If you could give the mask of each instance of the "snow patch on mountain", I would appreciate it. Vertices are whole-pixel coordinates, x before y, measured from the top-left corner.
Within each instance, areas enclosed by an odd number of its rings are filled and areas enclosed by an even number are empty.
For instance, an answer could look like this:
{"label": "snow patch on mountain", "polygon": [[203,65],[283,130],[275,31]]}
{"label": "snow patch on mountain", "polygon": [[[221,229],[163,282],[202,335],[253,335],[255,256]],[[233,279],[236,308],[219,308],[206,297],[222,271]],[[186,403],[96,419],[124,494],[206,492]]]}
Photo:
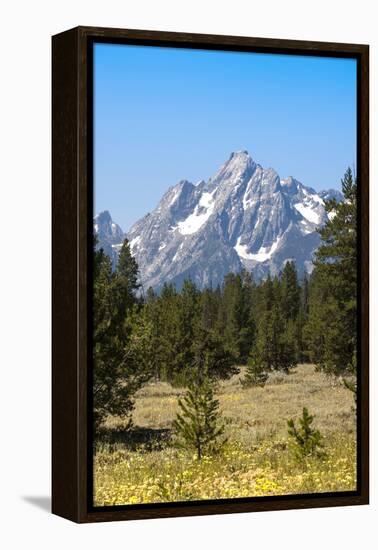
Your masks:
{"label": "snow patch on mountain", "polygon": [[213,211],[214,207],[214,200],[213,196],[216,190],[211,193],[205,192],[201,195],[200,199],[193,212],[185,220],[178,222],[178,228],[179,232],[183,235],[187,235],[195,233],[204,225],[211,215]]}
{"label": "snow patch on mountain", "polygon": [[139,234],[138,236],[131,240],[129,244],[130,248],[131,251],[134,252],[134,248],[137,248],[139,243],[141,239],[141,237]]}
{"label": "snow patch on mountain", "polygon": [[263,262],[271,258],[277,248],[279,244],[281,239],[279,238],[269,247],[261,246],[257,253],[248,253],[248,245],[241,245],[240,243],[241,237],[239,237],[236,244],[234,248],[240,257],[247,260],[253,260],[259,262]]}
{"label": "snow patch on mountain", "polygon": [[312,223],[316,224],[320,224],[319,216],[316,212],[312,207],[302,203],[296,203],[294,206],[300,213],[302,216]]}

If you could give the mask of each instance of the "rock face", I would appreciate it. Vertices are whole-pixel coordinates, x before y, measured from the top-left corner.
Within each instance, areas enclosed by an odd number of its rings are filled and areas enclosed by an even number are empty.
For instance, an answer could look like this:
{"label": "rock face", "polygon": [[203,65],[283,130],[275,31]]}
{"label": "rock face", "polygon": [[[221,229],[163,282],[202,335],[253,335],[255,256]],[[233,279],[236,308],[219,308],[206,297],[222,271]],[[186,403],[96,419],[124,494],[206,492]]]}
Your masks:
{"label": "rock face", "polygon": [[[272,168],[266,169],[254,162],[246,150],[232,153],[229,159],[207,182],[201,181],[195,185],[185,180],[168,189],[153,212],[148,214],[134,224],[126,235],[130,242],[131,249],[139,265],[142,284],[146,290],[150,286],[159,290],[165,281],[175,283],[178,288],[188,276],[200,287],[220,284],[227,273],[240,271],[243,267],[253,272],[256,278],[278,273],[289,259],[295,261],[299,274],[311,272],[313,255],[319,244],[319,236],[316,229],[326,222],[327,218],[323,199],[334,198],[341,201],[342,195],[338,191],[330,190],[319,193],[291,177],[282,180]],[[112,221],[108,212],[104,212],[95,217],[95,229],[100,244],[115,262],[120,243],[124,237],[120,228]]]}
{"label": "rock face", "polygon": [[103,248],[105,253],[111,258],[113,267],[115,267],[118,258],[118,254],[125,236],[121,228],[115,223],[113,221],[109,212],[108,211],[104,211],[94,217],[94,232],[97,237],[98,247]]}

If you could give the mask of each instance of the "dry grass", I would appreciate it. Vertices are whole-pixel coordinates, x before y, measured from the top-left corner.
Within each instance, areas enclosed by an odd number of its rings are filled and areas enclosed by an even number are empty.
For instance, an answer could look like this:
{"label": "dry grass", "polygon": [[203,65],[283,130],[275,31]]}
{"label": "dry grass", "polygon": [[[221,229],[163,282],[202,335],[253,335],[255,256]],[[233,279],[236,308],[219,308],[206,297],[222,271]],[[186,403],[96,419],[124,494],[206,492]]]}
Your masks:
{"label": "dry grass", "polygon": [[[311,365],[299,365],[291,375],[273,374],[264,388],[241,389],[240,380],[243,376],[243,367],[239,375],[233,377],[228,381],[220,382],[217,394],[222,414],[226,420],[230,436],[247,443],[251,443],[271,435],[285,436],[287,431],[286,422],[287,418],[300,416],[304,405],[315,415],[317,428],[324,434],[341,430],[351,433],[355,431],[355,416],[352,411],[353,403],[353,396],[341,383],[319,372]],[[166,383],[160,382],[149,384],[139,391],[136,397],[136,405],[133,416],[134,424],[139,427],[163,429],[169,429],[177,411],[177,397],[185,391],[173,387]],[[121,428],[124,422],[115,416],[106,421],[109,428]]]}
{"label": "dry grass", "polygon": [[[133,418],[141,444],[131,447],[126,436],[122,431],[123,423],[119,418],[108,418],[107,429],[119,433],[115,443],[99,446],[95,459],[95,500],[97,504],[115,504],[262,495],[349,490],[355,489],[355,414],[353,410],[353,396],[341,383],[316,371],[312,365],[299,365],[291,375],[274,374],[264,388],[242,389],[240,382],[243,372],[228,381],[220,383],[217,394],[229,441],[221,457],[209,457],[199,463],[192,457],[169,446],[169,431],[177,410],[177,397],[182,391],[164,383],[149,384],[138,393]],[[305,405],[315,417],[314,424],[323,434],[327,453],[326,460],[311,459],[300,465],[294,461],[287,447],[287,418],[299,418]]]}

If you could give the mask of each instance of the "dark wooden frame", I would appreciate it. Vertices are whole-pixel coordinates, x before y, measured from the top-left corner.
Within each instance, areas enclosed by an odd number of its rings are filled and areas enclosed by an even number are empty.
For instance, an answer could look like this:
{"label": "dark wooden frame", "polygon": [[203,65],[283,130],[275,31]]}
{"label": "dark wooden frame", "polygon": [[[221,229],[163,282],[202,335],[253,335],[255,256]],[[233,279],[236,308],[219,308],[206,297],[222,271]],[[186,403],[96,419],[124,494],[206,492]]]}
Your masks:
{"label": "dark wooden frame", "polygon": [[[52,351],[52,512],[76,522],[86,522],[213,514],[367,504],[369,500],[369,375],[368,371],[369,297],[369,192],[369,46],[362,45],[211,35],[83,27],[79,27],[54,36],[52,40],[52,111],[53,119],[52,136],[53,144],[52,167],[53,190],[52,197],[53,278],[52,295],[53,310]],[[87,498],[92,485],[91,473],[90,386],[90,269],[91,255],[88,244],[92,237],[92,116],[92,83],[91,44],[100,41],[177,47],[356,58],[358,78],[357,170],[359,181],[359,317],[360,365],[358,403],[358,489],[349,493],[303,495],[179,503],[93,508]]]}

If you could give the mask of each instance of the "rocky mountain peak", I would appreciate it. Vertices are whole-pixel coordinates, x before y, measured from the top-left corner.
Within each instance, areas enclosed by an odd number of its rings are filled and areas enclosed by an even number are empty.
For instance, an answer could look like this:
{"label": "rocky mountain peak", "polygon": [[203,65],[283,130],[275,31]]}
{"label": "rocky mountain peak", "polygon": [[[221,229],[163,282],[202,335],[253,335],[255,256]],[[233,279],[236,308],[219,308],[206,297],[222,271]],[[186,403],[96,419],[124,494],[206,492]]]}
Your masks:
{"label": "rocky mountain peak", "polygon": [[[187,180],[182,180],[168,189],[155,209],[133,225],[127,234],[132,251],[139,265],[141,278],[144,288],[152,287],[159,289],[164,282],[173,282],[179,287],[188,276],[201,288],[222,283],[224,275],[231,271],[236,272],[244,268],[254,273],[257,278],[278,273],[287,260],[295,260],[299,275],[311,271],[313,255],[319,244],[319,233],[315,230],[327,221],[324,200],[332,195],[339,198],[340,193],[332,190],[326,191],[324,196],[290,176],[283,180],[273,168],[265,169],[254,161],[247,151],[235,151],[209,180],[202,180],[195,185]],[[95,218],[95,228],[101,244],[103,238],[114,237],[113,222],[108,219],[109,213],[105,212]],[[113,256],[117,254],[117,244],[112,241],[110,245]]]}
{"label": "rocky mountain peak", "polygon": [[108,210],[106,210],[101,212],[95,216],[95,220],[100,226],[104,226],[112,222],[111,216]]}
{"label": "rocky mountain peak", "polygon": [[236,184],[246,180],[251,176],[256,167],[256,165],[247,151],[238,151],[231,153],[229,158],[209,181],[207,186],[210,191],[220,184]]}
{"label": "rocky mountain peak", "polygon": [[120,226],[113,221],[109,211],[105,210],[94,217],[94,232],[97,238],[99,246],[103,248],[105,253],[111,258],[113,266],[115,266],[117,261],[119,249],[125,237],[125,236]]}

